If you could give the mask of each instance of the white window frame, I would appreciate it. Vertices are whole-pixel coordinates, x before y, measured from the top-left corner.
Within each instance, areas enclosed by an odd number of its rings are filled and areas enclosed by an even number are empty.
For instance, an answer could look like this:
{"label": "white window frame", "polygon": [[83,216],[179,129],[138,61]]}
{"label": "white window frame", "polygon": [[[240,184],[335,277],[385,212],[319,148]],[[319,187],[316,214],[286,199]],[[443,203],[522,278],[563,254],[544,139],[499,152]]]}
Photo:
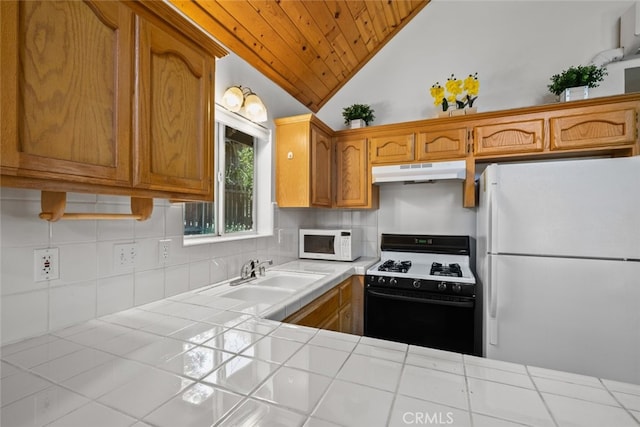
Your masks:
{"label": "white window frame", "polygon": [[272,201],[272,145],[271,130],[248,120],[241,116],[231,112],[216,104],[215,110],[214,177],[214,197],[216,230],[224,226],[224,179],[220,165],[224,166],[224,126],[232,127],[257,139],[254,148],[254,229],[250,231],[218,235],[195,235],[183,236],[183,245],[187,246],[272,236],[274,228],[274,213],[275,205]]}

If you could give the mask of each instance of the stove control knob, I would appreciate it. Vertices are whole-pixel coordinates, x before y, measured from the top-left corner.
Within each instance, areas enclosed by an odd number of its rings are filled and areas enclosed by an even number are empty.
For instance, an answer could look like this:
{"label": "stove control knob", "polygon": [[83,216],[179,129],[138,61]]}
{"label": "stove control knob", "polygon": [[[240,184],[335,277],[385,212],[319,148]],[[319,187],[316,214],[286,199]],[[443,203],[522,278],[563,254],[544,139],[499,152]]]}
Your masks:
{"label": "stove control knob", "polygon": [[398,282],[397,281],[395,278],[391,278],[389,281],[389,284],[392,285],[397,285]]}
{"label": "stove control knob", "polygon": [[383,277],[379,277],[378,280],[378,284],[384,284],[385,282],[385,278]]}
{"label": "stove control knob", "polygon": [[452,286],[452,288],[453,292],[458,293],[460,293],[462,289],[462,285],[458,283],[457,283]]}
{"label": "stove control knob", "polygon": [[439,291],[446,291],[447,287],[445,282],[440,282],[437,287]]}
{"label": "stove control knob", "polygon": [[421,287],[421,281],[417,279],[413,281],[413,287],[417,289]]}

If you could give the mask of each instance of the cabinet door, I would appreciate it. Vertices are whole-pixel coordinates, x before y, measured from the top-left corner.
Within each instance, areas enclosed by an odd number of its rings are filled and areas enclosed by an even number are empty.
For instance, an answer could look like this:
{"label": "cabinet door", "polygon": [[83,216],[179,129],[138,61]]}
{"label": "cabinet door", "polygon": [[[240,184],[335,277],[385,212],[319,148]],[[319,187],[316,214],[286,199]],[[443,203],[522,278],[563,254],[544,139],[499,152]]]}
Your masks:
{"label": "cabinet door", "polygon": [[352,282],[351,278],[344,280],[339,286],[340,298],[340,306],[351,303],[352,295]]}
{"label": "cabinet door", "polygon": [[316,299],[295,313],[285,319],[284,322],[313,327],[320,327],[327,322],[333,317],[337,315],[339,307],[339,293],[337,288],[334,288]]}
{"label": "cabinet door", "polygon": [[213,140],[212,130],[213,120],[213,82],[214,60],[196,45],[177,33],[160,27],[137,16],[139,51],[137,61],[138,89],[135,116],[136,152],[138,156],[136,164],[140,166],[135,172],[134,186],[181,194],[188,194],[199,200],[213,200],[212,184]]}
{"label": "cabinet door", "polygon": [[474,131],[474,151],[476,156],[484,156],[516,154],[542,151],[544,147],[543,139],[544,131],[544,119],[540,119],[520,121],[488,125],[475,126]]}
{"label": "cabinet door", "polygon": [[634,108],[618,109],[612,111],[606,111],[589,114],[578,114],[549,118],[551,142],[549,147],[553,150],[574,149],[597,147],[620,144],[634,144],[636,136],[636,112]]}
{"label": "cabinet door", "polygon": [[2,97],[1,104],[2,126],[2,173],[33,178],[126,187],[131,186],[130,153],[133,13],[119,2],[43,1],[2,1],[0,7],[2,34]]}
{"label": "cabinet door", "polygon": [[340,318],[339,313],[336,312],[324,322],[321,325],[317,326],[321,329],[329,330],[337,332],[341,330],[340,327]]}
{"label": "cabinet door", "polygon": [[353,317],[352,320],[352,333],[358,335],[363,335],[364,307],[364,276],[360,275],[356,276],[352,276],[352,297],[351,301]]}
{"label": "cabinet door", "polygon": [[369,201],[370,183],[370,169],[368,163],[367,146],[366,139],[362,138],[358,139],[337,139],[335,144],[336,146],[336,207],[367,207]]}
{"label": "cabinet door", "polygon": [[276,201],[279,207],[309,207],[311,202],[310,197],[310,158],[309,145],[310,126],[308,120],[303,122],[298,120],[292,123],[287,119],[275,119],[276,128],[275,143],[275,165]]}
{"label": "cabinet door", "polygon": [[331,137],[326,133],[322,131],[315,126],[311,125],[311,202],[312,206],[331,207],[332,203],[331,190],[332,183],[331,176]]}
{"label": "cabinet door", "polygon": [[414,160],[414,133],[380,135],[374,135],[370,137],[371,153],[371,160],[372,164],[398,163],[406,162],[410,162]]}
{"label": "cabinet door", "polygon": [[422,161],[426,161],[442,159],[452,159],[465,157],[467,152],[467,137],[468,131],[466,127],[460,127],[456,128],[430,129],[419,130],[417,133],[417,160]]}
{"label": "cabinet door", "polygon": [[353,333],[353,309],[351,303],[345,305],[340,309],[339,314],[339,331],[345,333]]}

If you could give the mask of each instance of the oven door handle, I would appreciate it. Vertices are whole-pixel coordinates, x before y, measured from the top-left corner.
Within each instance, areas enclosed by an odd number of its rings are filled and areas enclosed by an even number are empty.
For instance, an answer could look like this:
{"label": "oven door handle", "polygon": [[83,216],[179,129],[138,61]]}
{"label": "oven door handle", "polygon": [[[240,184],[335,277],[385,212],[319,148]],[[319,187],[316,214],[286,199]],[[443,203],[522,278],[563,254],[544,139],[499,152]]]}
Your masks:
{"label": "oven door handle", "polygon": [[436,305],[440,305],[456,307],[463,308],[471,308],[475,305],[473,301],[450,301],[422,298],[409,297],[405,296],[382,293],[370,290],[367,290],[368,293],[374,296],[389,299],[403,301],[420,303]]}

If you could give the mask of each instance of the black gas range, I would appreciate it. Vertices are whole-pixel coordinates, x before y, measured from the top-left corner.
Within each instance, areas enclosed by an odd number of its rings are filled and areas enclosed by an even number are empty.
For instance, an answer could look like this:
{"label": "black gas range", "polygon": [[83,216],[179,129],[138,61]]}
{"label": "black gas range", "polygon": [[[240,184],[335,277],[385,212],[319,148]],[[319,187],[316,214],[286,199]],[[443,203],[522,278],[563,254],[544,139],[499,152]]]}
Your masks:
{"label": "black gas range", "polygon": [[373,337],[459,352],[479,355],[481,351],[481,313],[476,296],[476,281],[471,267],[472,239],[466,236],[383,234],[381,238],[381,260],[366,271],[365,288],[365,335]]}

